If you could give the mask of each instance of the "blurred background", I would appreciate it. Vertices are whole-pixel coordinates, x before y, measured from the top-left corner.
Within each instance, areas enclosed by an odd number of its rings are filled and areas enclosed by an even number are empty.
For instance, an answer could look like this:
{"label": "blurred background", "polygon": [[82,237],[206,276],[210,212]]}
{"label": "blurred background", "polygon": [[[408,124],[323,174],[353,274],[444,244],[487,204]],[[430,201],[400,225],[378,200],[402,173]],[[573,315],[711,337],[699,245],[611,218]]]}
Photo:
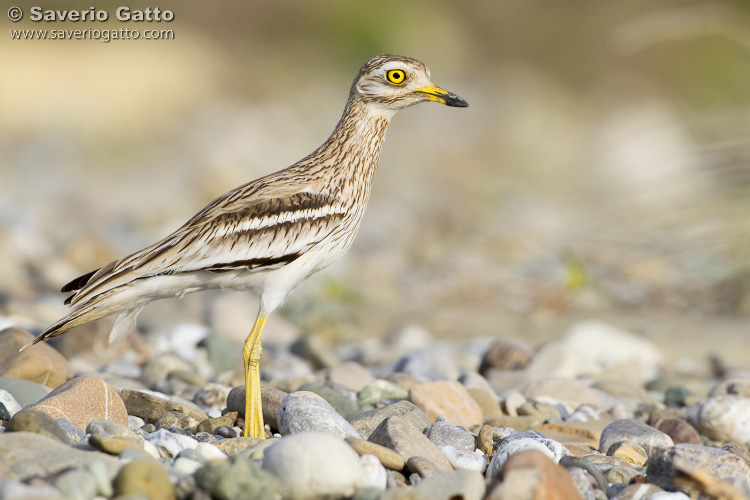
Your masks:
{"label": "blurred background", "polygon": [[[286,328],[353,343],[417,324],[437,338],[508,337],[538,347],[581,319],[601,319],[659,343],[673,364],[714,354],[736,364],[748,360],[750,304],[750,5],[744,0],[632,0],[625,2],[578,2],[569,0],[360,2],[329,0],[313,2],[129,2],[131,10],[157,6],[175,12],[172,23],[119,23],[113,13],[122,2],[96,2],[111,15],[107,23],[30,23],[27,3],[18,0],[27,15],[18,24],[2,18],[0,101],[0,318],[39,331],[66,313],[59,288],[71,279],[164,237],[218,195],[240,184],[285,167],[309,153],[327,138],[342,112],[351,81],[364,61],[381,52],[414,56],[429,65],[434,82],[470,101],[468,110],[425,104],[399,113],[390,125],[368,211],[356,242],[345,259],[307,281],[269,323],[266,338]],[[257,311],[255,298],[241,294],[204,293],[149,305],[138,325],[145,334],[165,332],[182,322],[197,322],[238,339],[245,336]],[[8,29],[86,29],[173,29],[174,40],[10,40]],[[48,8],[88,10],[91,3],[68,0]]]}

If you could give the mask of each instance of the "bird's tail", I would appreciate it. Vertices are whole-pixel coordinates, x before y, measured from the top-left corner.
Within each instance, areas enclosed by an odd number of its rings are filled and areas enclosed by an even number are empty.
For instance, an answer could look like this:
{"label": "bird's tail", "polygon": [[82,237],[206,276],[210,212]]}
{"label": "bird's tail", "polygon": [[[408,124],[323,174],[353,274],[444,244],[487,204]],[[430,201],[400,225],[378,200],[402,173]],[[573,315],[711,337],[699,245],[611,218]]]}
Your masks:
{"label": "bird's tail", "polygon": [[66,316],[48,328],[31,342],[25,346],[21,350],[27,347],[61,335],[74,327],[103,318],[115,313],[120,312],[109,338],[110,342],[130,330],[134,323],[137,315],[141,310],[143,306],[124,310],[113,304],[112,296],[117,294],[119,290],[111,289],[94,297]]}

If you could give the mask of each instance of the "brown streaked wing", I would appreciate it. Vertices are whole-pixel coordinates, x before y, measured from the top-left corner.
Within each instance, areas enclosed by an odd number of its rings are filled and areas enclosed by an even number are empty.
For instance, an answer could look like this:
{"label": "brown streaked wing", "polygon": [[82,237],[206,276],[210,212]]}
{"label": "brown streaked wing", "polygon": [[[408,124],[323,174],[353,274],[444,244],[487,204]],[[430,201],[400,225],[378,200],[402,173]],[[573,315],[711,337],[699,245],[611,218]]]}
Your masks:
{"label": "brown streaked wing", "polygon": [[280,267],[298,258],[325,238],[342,222],[346,214],[346,208],[330,196],[317,193],[299,192],[278,197],[240,201],[230,199],[237,189],[215,201],[175,232],[152,246],[110,264],[97,271],[71,300],[71,304],[80,303],[100,293],[142,277],[198,271],[224,271],[241,268],[254,270]]}

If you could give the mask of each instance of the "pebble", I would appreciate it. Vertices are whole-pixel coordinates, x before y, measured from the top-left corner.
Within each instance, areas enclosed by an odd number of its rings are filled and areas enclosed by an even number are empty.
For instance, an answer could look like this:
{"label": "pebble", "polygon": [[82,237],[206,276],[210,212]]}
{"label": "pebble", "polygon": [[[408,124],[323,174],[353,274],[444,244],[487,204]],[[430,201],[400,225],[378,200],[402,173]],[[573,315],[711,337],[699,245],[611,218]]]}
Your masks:
{"label": "pebble", "polygon": [[301,432],[301,433],[285,437],[265,451],[262,462],[263,469],[275,475],[283,485],[291,499],[311,499],[325,497],[343,497],[352,495],[357,487],[366,484],[365,472],[357,455],[352,448],[340,439],[329,434],[317,432]]}
{"label": "pebble", "polygon": [[167,473],[158,462],[150,460],[133,460],[122,467],[113,481],[115,493],[120,496],[130,495],[151,500],[170,500],[176,498],[174,488]]}
{"label": "pebble", "polygon": [[608,451],[612,445],[621,441],[625,441],[637,444],[643,447],[649,457],[657,450],[666,447],[673,446],[673,441],[669,436],[661,432],[639,420],[635,419],[619,419],[608,425],[602,432],[599,447],[599,451],[603,453],[609,454]]}
{"label": "pebble", "polygon": [[364,455],[360,455],[360,462],[364,473],[364,477],[362,483],[356,487],[373,487],[381,490],[385,490],[387,485],[387,471],[381,463],[378,458],[372,455],[366,454]]}
{"label": "pebble", "polygon": [[685,443],[698,444],[702,444],[698,431],[685,420],[678,418],[664,418],[658,420],[653,426],[658,430],[670,436],[675,444]]}
{"label": "pebble", "polygon": [[[268,425],[275,430],[279,430],[278,416],[278,412],[282,402],[289,393],[273,388],[261,387],[261,397],[264,423]],[[233,388],[229,393],[226,402],[228,412],[237,412],[240,417],[244,418],[245,410],[245,386],[241,385]]]}
{"label": "pebble", "polygon": [[225,438],[234,438],[238,436],[237,432],[234,428],[222,425],[217,427],[213,431],[213,433],[218,436]]}
{"label": "pebble", "polygon": [[490,456],[494,453],[493,430],[491,426],[484,424],[477,435],[475,446],[479,450],[486,455]]}
{"label": "pebble", "polygon": [[643,500],[652,498],[652,495],[664,491],[656,485],[641,483],[643,484],[630,484],[620,490],[615,496],[609,498],[614,498],[614,500]]}
{"label": "pebble", "polygon": [[418,475],[421,479],[435,474],[439,474],[443,470],[432,461],[422,456],[412,456],[405,462],[405,469],[409,472]]}
{"label": "pebble", "polygon": [[495,339],[484,354],[477,372],[484,377],[490,369],[505,370],[523,370],[531,361],[533,357],[531,349],[519,343],[510,341],[503,339]]}
{"label": "pebble", "polygon": [[348,421],[361,435],[364,439],[368,439],[372,432],[386,419],[395,416],[402,417],[413,425],[420,433],[429,427],[430,423],[429,419],[422,410],[412,403],[404,400],[379,408],[363,412]]}
{"label": "pebble", "polygon": [[624,459],[628,462],[636,466],[643,466],[648,458],[646,450],[641,446],[633,442],[621,441],[611,445],[607,451],[607,455]]}
{"label": "pebble", "polygon": [[55,420],[46,413],[27,410],[22,410],[14,415],[11,419],[6,428],[8,433],[17,432],[22,432],[33,433],[50,438],[54,439],[62,443],[71,444],[72,441],[65,430],[59,426]]}
{"label": "pebble", "polygon": [[42,343],[29,346],[19,353],[20,349],[28,344],[34,339],[34,335],[18,327],[9,327],[0,331],[0,375],[17,378],[41,384],[51,388],[55,388],[67,381],[69,373],[68,362],[66,358],[47,343]]}
{"label": "pebble", "polygon": [[405,461],[403,457],[394,451],[383,446],[364,440],[352,437],[348,437],[345,441],[352,447],[357,454],[361,456],[366,455],[371,455],[376,457],[384,467],[393,470],[399,471],[403,469],[405,465]]}
{"label": "pebble", "polygon": [[347,419],[357,415],[360,411],[355,392],[347,390],[343,391],[337,390],[317,382],[309,382],[299,387],[297,391],[303,391],[315,393],[324,399],[335,409],[338,414]]}
{"label": "pebble", "polygon": [[469,452],[457,449],[451,445],[445,445],[439,447],[440,450],[448,460],[452,467],[457,470],[460,469],[476,471],[482,473],[487,469],[487,461],[481,452]]}
{"label": "pebble", "polygon": [[55,419],[55,423],[66,433],[71,443],[80,443],[86,441],[86,434],[68,420],[63,418]]}
{"label": "pebble", "polygon": [[175,433],[165,429],[160,429],[146,436],[147,441],[156,447],[162,457],[167,458],[174,458],[184,449],[193,449],[197,448],[198,442],[191,437]]}
{"label": "pebble", "polygon": [[445,446],[452,446],[456,449],[461,451],[472,452],[476,449],[476,439],[468,432],[463,428],[455,426],[443,417],[438,417],[437,421],[431,426],[426,436],[438,447]]}
{"label": "pebble", "polygon": [[678,475],[691,475],[698,471],[718,481],[725,481],[735,478],[748,483],[750,482],[750,467],[740,456],[718,448],[683,443],[670,447],[660,449],[650,456],[647,471],[649,482],[667,490],[679,490],[692,495],[697,495],[697,491],[683,481],[676,483],[674,478]]}
{"label": "pebble", "polygon": [[422,381],[435,381],[454,380],[459,376],[460,372],[448,355],[443,350],[439,349],[434,350],[427,348],[414,352],[408,353],[398,360],[393,368],[394,371],[404,373]]}
{"label": "pebble", "polygon": [[[386,400],[402,400],[408,398],[408,390],[393,382],[381,379],[377,379],[369,383],[359,391],[357,396],[359,405],[373,405]],[[415,384],[420,382],[415,380]]]}
{"label": "pebble", "polygon": [[140,391],[136,391],[124,389],[119,392],[127,410],[127,414],[139,417],[146,420],[158,420],[162,415],[168,411],[183,413],[190,416],[199,422],[208,418],[206,413],[189,405],[175,401],[169,400]]}
{"label": "pebble", "polygon": [[495,480],[488,489],[485,500],[502,500],[510,498],[523,498],[544,500],[548,499],[563,500],[580,500],[580,497],[571,477],[564,468],[556,464],[546,453],[536,450],[525,450],[510,456],[499,471],[492,476],[503,480]]}
{"label": "pebble", "polygon": [[97,481],[91,474],[84,470],[74,469],[61,474],[54,482],[55,487],[64,495],[66,499],[77,500],[93,500],[97,493]]}
{"label": "pebble", "polygon": [[351,361],[341,363],[337,364],[330,369],[327,376],[328,380],[345,387],[357,393],[363,389],[375,379],[368,369],[359,363]]}
{"label": "pebble", "polygon": [[228,396],[232,388],[223,384],[211,383],[205,383],[200,385],[200,388],[193,398],[193,402],[201,407],[206,407],[220,410],[225,406]]}
{"label": "pebble", "polygon": [[100,461],[112,477],[118,469],[118,459],[100,452],[79,450],[52,438],[29,432],[5,432],[0,434],[0,450],[3,450],[3,479],[23,481],[37,476],[44,478],[61,472],[68,469],[75,469],[84,468],[93,462]]}
{"label": "pebble", "polygon": [[719,381],[710,389],[709,396],[711,398],[724,395],[734,395],[746,398],[750,398],[750,377],[728,377]]}
{"label": "pebble", "polygon": [[3,418],[0,420],[10,420],[10,418],[22,408],[16,400],[11,393],[4,389],[0,389],[0,404],[2,404],[4,409],[7,413],[7,418]]}
{"label": "pebble", "polygon": [[243,456],[236,456],[226,460],[209,464],[196,471],[195,478],[198,485],[213,498],[224,500],[231,500],[248,498],[261,500],[280,499],[282,487],[278,480],[270,473],[262,469],[258,463]]}
{"label": "pebble", "polygon": [[701,432],[710,438],[717,441],[731,441],[742,445],[746,447],[750,446],[750,399],[740,396],[728,394],[709,398],[703,401],[700,406],[698,420],[698,427]]}
{"label": "pebble", "polygon": [[252,447],[262,440],[256,438],[240,436],[236,438],[223,440],[215,444],[217,448],[229,456],[234,456],[239,454]]}
{"label": "pebble", "polygon": [[431,461],[441,470],[453,470],[447,459],[433,443],[404,417],[389,417],[380,424],[372,433],[368,439],[371,442],[384,446],[393,450],[406,460],[415,456],[423,457]]}
{"label": "pebble", "polygon": [[559,442],[546,438],[537,432],[533,431],[527,431],[519,433],[513,434],[501,440],[498,444],[497,449],[488,466],[486,472],[486,478],[491,479],[497,477],[504,465],[511,456],[522,451],[535,450],[542,453],[556,464],[560,461],[561,457],[570,455],[566,448]]}
{"label": "pebble", "polygon": [[461,383],[454,381],[436,381],[416,385],[409,389],[409,400],[422,410],[433,423],[440,416],[444,416],[454,424],[469,428],[483,424],[485,420],[481,409]]}
{"label": "pebble", "polygon": [[37,402],[51,392],[50,388],[40,384],[14,377],[0,376],[0,389],[7,391],[17,402],[22,408],[29,405]]}
{"label": "pebble", "polygon": [[442,474],[436,474],[425,478],[413,489],[414,497],[418,500],[453,500],[457,499],[470,500],[483,500],[485,492],[485,484],[483,476],[479,472],[467,470],[457,470]]}
{"label": "pebble", "polygon": [[523,393],[526,398],[532,400],[555,403],[560,402],[572,408],[576,408],[582,405],[590,405],[596,408],[607,409],[616,403],[615,399],[601,391],[593,388],[584,380],[560,378],[542,378],[530,382],[523,388]]}
{"label": "pebble", "polygon": [[220,427],[224,427],[230,429],[234,426],[238,416],[238,412],[229,412],[219,417],[206,419],[197,425],[196,432],[207,432],[212,434],[215,433],[216,429]]}
{"label": "pebble", "polygon": [[343,439],[347,437],[361,437],[354,427],[340,415],[336,411],[327,401],[315,393],[304,391],[290,393],[282,402],[279,411],[279,430],[284,435],[306,432],[321,432]]}

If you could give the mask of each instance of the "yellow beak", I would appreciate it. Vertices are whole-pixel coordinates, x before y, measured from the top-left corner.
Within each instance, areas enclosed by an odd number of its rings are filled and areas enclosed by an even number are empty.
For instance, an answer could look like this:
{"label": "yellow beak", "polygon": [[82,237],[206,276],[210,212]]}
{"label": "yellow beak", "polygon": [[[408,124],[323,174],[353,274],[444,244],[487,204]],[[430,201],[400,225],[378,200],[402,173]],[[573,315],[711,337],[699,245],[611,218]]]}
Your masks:
{"label": "yellow beak", "polygon": [[468,103],[457,95],[438,87],[431,83],[426,87],[412,91],[425,94],[428,100],[441,103],[448,106],[459,107],[468,107]]}

